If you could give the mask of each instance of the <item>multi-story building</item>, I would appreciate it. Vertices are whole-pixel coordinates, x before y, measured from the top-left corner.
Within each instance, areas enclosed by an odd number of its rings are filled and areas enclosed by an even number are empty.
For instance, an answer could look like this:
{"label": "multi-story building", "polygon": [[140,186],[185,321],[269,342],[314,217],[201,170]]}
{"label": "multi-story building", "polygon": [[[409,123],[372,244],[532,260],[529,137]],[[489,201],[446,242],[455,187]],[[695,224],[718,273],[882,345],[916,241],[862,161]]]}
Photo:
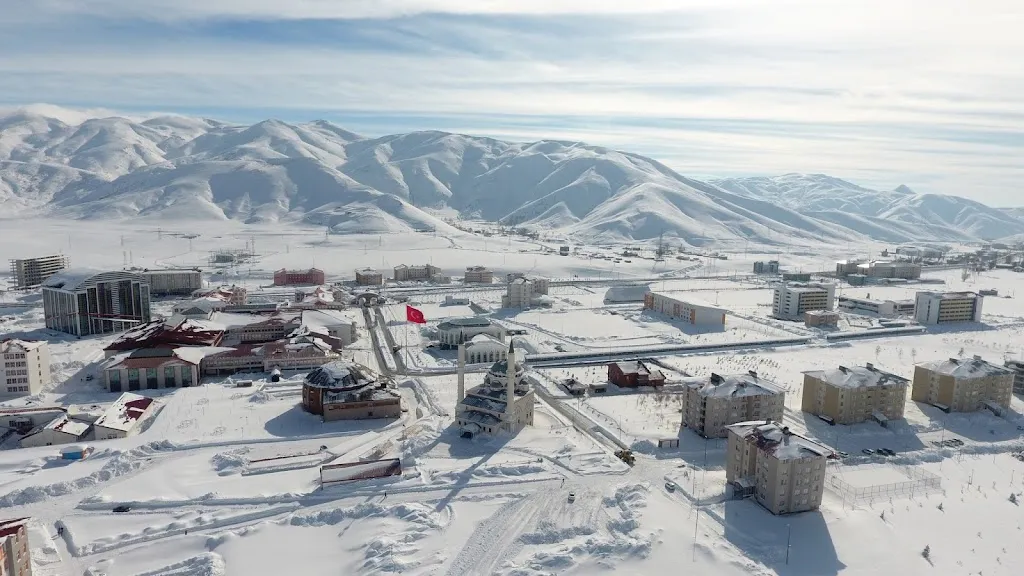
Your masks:
{"label": "multi-story building", "polygon": [[650,369],[643,361],[637,360],[635,361],[625,361],[613,362],[608,365],[608,380],[617,386],[622,387],[634,388],[640,386],[658,387],[665,384],[665,376],[661,371]]}
{"label": "multi-story building", "polygon": [[1019,394],[1024,394],[1024,361],[1016,360],[1006,360],[1004,366],[1014,371],[1014,377],[1013,392]]}
{"label": "multi-story building", "polygon": [[835,301],[835,285],[828,283],[788,283],[776,287],[773,296],[773,316],[782,319],[803,321],[805,313],[812,310],[833,310]]}
{"label": "multi-story building", "polygon": [[865,298],[861,298],[842,296],[838,297],[838,308],[851,313],[862,314],[870,314],[884,317],[903,316],[914,315],[915,303],[913,300],[875,300],[871,299],[870,294]]}
{"label": "multi-story building", "polygon": [[79,336],[118,332],[151,320],[149,286],[145,278],[137,274],[123,271],[108,272],[65,270],[53,275],[43,283],[42,292],[45,323],[47,328]]}
{"label": "multi-story building", "polygon": [[713,329],[724,329],[726,313],[724,309],[690,299],[685,299],[658,292],[650,292],[644,295],[644,309],[660,313],[698,327]]}
{"label": "multi-story building", "polygon": [[863,260],[844,260],[836,262],[836,273],[837,277],[845,277],[854,274],[858,274],[860,271],[860,266],[864,263]]}
{"label": "multi-story building", "polygon": [[755,371],[739,375],[724,375],[712,374],[706,378],[685,378],[682,413],[682,426],[693,430],[707,438],[726,437],[726,426],[739,422],[770,419],[782,420],[785,404],[785,392],[777,383],[758,376]]}
{"label": "multi-story building", "polygon": [[837,328],[840,317],[838,313],[832,311],[820,310],[813,310],[805,313],[804,318],[806,327],[823,328]]}
{"label": "multi-story building", "polygon": [[980,356],[975,356],[971,359],[963,359],[951,358],[947,360],[920,364],[916,365],[912,387],[912,399],[955,412],[973,412],[985,407],[998,411],[1010,407],[1015,373],[1009,368],[984,361]]}
{"label": "multi-story building", "polygon": [[28,517],[18,519],[0,521],[0,576],[32,576],[32,566],[29,540],[27,529]]}
{"label": "multi-story building", "polygon": [[863,367],[849,367],[841,366],[832,370],[809,371],[804,373],[802,408],[804,412],[826,417],[839,424],[854,424],[873,418],[881,423],[904,418],[906,395],[910,380],[877,368],[869,362]]}
{"label": "multi-story building", "polygon": [[140,273],[150,285],[150,295],[189,295],[203,287],[201,271],[197,269],[163,269],[159,270],[145,270]]}
{"label": "multi-story building", "polygon": [[105,386],[111,392],[137,391],[144,389],[159,389],[196,386],[199,382],[200,372],[198,360],[193,359],[187,348],[149,348],[120,353],[107,359],[101,366]]}
{"label": "multi-story building", "polygon": [[547,295],[549,286],[549,280],[542,278],[534,278],[518,277],[511,280],[507,286],[507,291],[502,300],[502,307],[507,308],[528,308],[535,306],[544,304],[544,300],[543,296]]}
{"label": "multi-story building", "polygon": [[402,264],[395,267],[393,271],[395,281],[430,281],[441,275],[441,269],[429,264],[418,266],[409,266]]}
{"label": "multi-story building", "polygon": [[753,274],[778,274],[780,270],[779,265],[779,261],[775,260],[769,261],[756,261],[753,265]]}
{"label": "multi-story building", "polygon": [[465,318],[452,318],[438,324],[438,338],[441,349],[451,349],[470,340],[477,335],[485,334],[500,340],[504,340],[505,332],[502,326],[492,323],[489,319],[480,317],[469,317]]}
{"label": "multi-story building", "polygon": [[50,368],[50,356],[47,343],[43,341],[32,341],[10,339],[0,341],[0,396],[26,396],[40,393],[44,386],[48,385],[51,379]]}
{"label": "multi-story building", "polygon": [[42,257],[10,260],[10,268],[14,281],[14,289],[25,289],[39,286],[52,275],[68,267],[68,260],[66,256],[58,254]]}
{"label": "multi-story building", "polygon": [[921,278],[922,268],[920,264],[900,261],[871,261],[873,262],[862,263],[858,265],[857,273],[862,274],[869,278],[886,278],[917,279]]}
{"label": "multi-story building", "polygon": [[297,285],[322,285],[326,282],[324,271],[316,268],[311,268],[307,270],[293,270],[281,269],[274,272],[274,286]]}
{"label": "multi-story building", "polygon": [[776,515],[814,510],[820,506],[823,495],[827,460],[834,453],[829,448],[796,433],[777,422],[759,420],[729,425],[726,468],[727,480],[740,495],[752,495],[757,502]]}
{"label": "multi-story building", "polygon": [[915,319],[921,324],[932,325],[952,323],[981,322],[982,316],[983,296],[970,292],[950,292],[944,293],[923,291],[916,294],[915,311]]}
{"label": "multi-story building", "polygon": [[464,283],[478,283],[489,284],[493,283],[493,272],[487,268],[482,266],[473,266],[468,268],[467,266],[464,277]]}
{"label": "multi-story building", "polygon": [[355,276],[356,284],[360,286],[381,286],[383,283],[383,274],[377,270],[370,268],[355,270]]}

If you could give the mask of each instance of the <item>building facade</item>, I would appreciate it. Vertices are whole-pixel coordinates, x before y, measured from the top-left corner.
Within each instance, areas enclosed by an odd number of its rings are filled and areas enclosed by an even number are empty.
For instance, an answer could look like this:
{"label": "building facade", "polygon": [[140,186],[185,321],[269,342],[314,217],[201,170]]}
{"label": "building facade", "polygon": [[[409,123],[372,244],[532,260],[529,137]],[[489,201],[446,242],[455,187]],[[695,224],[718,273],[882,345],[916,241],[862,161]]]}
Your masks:
{"label": "building facade", "polygon": [[469,317],[465,318],[454,318],[446,320],[438,325],[438,340],[442,349],[452,349],[480,334],[485,334],[500,340],[504,340],[506,334],[502,326],[492,323],[489,319],[480,317]]}
{"label": "building facade", "polygon": [[68,415],[64,414],[49,422],[32,430],[20,440],[20,446],[24,448],[75,443],[83,440],[92,432],[92,423],[71,419]]}
{"label": "building facade", "polygon": [[409,266],[402,264],[395,267],[393,271],[395,281],[427,281],[432,280],[441,275],[441,269],[429,264],[418,266]]}
{"label": "building facade", "polygon": [[821,328],[837,328],[841,316],[835,312],[823,310],[813,310],[805,313],[804,318],[806,327]]}
{"label": "building facade", "polygon": [[94,422],[94,435],[96,440],[103,440],[129,437],[139,432],[141,423],[155,412],[155,404],[154,399],[131,393],[124,393]]}
{"label": "building facade", "polygon": [[362,286],[379,286],[383,284],[383,274],[375,269],[369,268],[363,268],[365,269],[356,270],[355,275],[356,284]]}
{"label": "building facade", "polygon": [[48,345],[45,341],[32,341],[8,339],[0,342],[0,396],[26,396],[40,393],[51,381],[50,364],[50,357]]}
{"label": "building facade", "polygon": [[459,354],[457,399],[455,423],[465,438],[482,433],[490,434],[502,432],[513,434],[534,422],[534,392],[525,379],[525,366],[521,361],[511,342],[505,359],[495,363],[488,372],[483,383],[468,390],[465,389],[465,347],[460,345]]}
{"label": "building facade", "polygon": [[691,429],[706,438],[721,438],[727,435],[726,426],[739,422],[770,419],[782,421],[785,404],[785,392],[778,384],[770,380],[759,377],[756,372],[751,371],[746,374],[724,375],[712,374],[706,378],[691,378],[684,380],[684,389],[681,426]]}
{"label": "building facade", "polygon": [[190,387],[199,384],[200,368],[197,363],[184,359],[181,355],[186,354],[181,349],[163,348],[138,349],[128,353],[121,353],[110,358],[101,366],[103,381],[107,389],[111,392],[136,391],[146,389],[152,390],[169,388]]}
{"label": "building facade", "polygon": [[32,565],[29,539],[27,529],[28,518],[20,518],[20,519],[0,521],[0,576],[32,576]]}
{"label": "building facade", "polygon": [[980,356],[975,356],[971,359],[963,359],[951,358],[947,360],[920,364],[916,366],[912,386],[912,400],[930,404],[954,412],[971,412],[979,410],[989,405],[993,407],[1009,408],[1011,400],[1015,373],[1011,369],[984,361]]}
{"label": "building facade", "polygon": [[780,273],[779,260],[772,260],[770,261],[756,261],[753,265],[753,274],[776,274]]}
{"label": "building facade", "polygon": [[297,285],[324,285],[326,280],[324,271],[316,268],[311,268],[307,270],[293,270],[281,269],[274,272],[274,286]]}
{"label": "building facade", "polygon": [[464,277],[464,283],[476,283],[489,284],[493,283],[493,272],[487,268],[482,266],[473,266],[468,268],[467,266]]}
{"label": "building facade", "polygon": [[197,269],[164,269],[160,270],[145,270],[139,273],[149,283],[151,295],[190,295],[194,292],[203,288],[201,271]]}
{"label": "building facade", "polygon": [[42,257],[10,260],[10,268],[14,283],[14,289],[25,289],[39,286],[52,275],[68,267],[68,258],[61,254]]}
{"label": "building facade", "polygon": [[983,296],[970,292],[950,292],[944,293],[923,291],[916,293],[915,318],[918,323],[926,325],[931,325],[972,322],[981,322],[982,316]]}
{"label": "building facade", "polygon": [[724,329],[726,313],[724,309],[690,300],[674,297],[660,292],[650,292],[644,295],[644,309],[660,313],[670,317],[698,327],[712,329]]}
{"label": "building facade", "polygon": [[814,441],[795,433],[777,422],[763,420],[732,424],[727,428],[728,440],[726,469],[728,481],[739,494],[751,495],[758,503],[776,515],[814,510],[820,506],[823,497],[827,460],[833,453],[830,449]]}
{"label": "building facade", "polygon": [[42,292],[46,328],[79,336],[119,332],[138,324],[151,321],[149,286],[144,277],[130,272],[102,272],[65,270],[50,277],[43,283]]}
{"label": "building facade", "polygon": [[543,304],[542,296],[547,295],[549,288],[549,283],[548,279],[538,278],[515,277],[509,282],[506,288],[506,294],[502,299],[502,307],[507,308],[528,308]]}
{"label": "building facade", "polygon": [[641,386],[648,386],[657,387],[665,384],[665,377],[660,370],[651,370],[643,361],[627,361],[613,362],[608,365],[608,380],[617,386],[634,388]]}
{"label": "building facade", "polygon": [[773,298],[773,314],[776,318],[803,321],[805,312],[815,310],[833,310],[835,302],[835,284],[803,283],[788,283],[775,287]]}
{"label": "building facade", "polygon": [[833,370],[807,371],[804,375],[802,410],[811,414],[828,417],[837,424],[853,424],[873,419],[883,423],[904,418],[907,390],[910,380],[877,368],[869,362],[863,367],[849,367],[841,366]]}
{"label": "building facade", "polygon": [[872,300],[869,295],[865,298],[861,298],[842,296],[838,297],[838,308],[851,313],[875,315],[883,317],[906,316],[913,316],[915,309],[915,300],[902,300],[898,301],[888,300]]}
{"label": "building facade", "polygon": [[400,418],[402,412],[401,397],[388,383],[365,367],[350,362],[338,361],[327,364],[315,369],[307,375],[303,383],[302,406],[308,412],[322,416],[323,421],[387,418]]}
{"label": "building facade", "polygon": [[1004,366],[1014,371],[1014,377],[1013,392],[1019,394],[1024,394],[1024,361],[1016,360],[1007,360],[1004,364]]}

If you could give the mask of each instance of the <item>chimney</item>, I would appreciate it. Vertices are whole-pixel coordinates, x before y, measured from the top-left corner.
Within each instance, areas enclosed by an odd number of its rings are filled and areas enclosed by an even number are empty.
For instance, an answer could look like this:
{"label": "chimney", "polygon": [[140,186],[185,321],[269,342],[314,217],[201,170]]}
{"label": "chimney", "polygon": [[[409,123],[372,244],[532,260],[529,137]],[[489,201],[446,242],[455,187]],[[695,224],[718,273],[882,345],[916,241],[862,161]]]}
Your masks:
{"label": "chimney", "polygon": [[457,404],[461,404],[465,397],[465,343],[460,343],[458,347],[457,392]]}
{"label": "chimney", "polygon": [[511,427],[511,414],[512,416],[515,400],[515,384],[516,360],[514,346],[511,338],[506,360],[507,367],[506,400],[506,408],[505,412],[509,417],[509,424]]}

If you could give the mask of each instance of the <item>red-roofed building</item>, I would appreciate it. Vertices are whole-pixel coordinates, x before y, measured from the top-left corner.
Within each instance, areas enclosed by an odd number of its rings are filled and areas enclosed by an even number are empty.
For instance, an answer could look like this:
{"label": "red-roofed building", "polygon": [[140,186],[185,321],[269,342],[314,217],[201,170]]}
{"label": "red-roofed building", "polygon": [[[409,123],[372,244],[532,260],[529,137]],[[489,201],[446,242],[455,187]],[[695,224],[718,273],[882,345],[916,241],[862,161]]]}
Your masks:
{"label": "red-roofed building", "polygon": [[170,348],[139,349],[131,353],[118,355],[107,360],[101,367],[104,383],[110,392],[135,391],[145,389],[188,387],[198,384],[200,371],[198,363],[182,358],[184,352]]}
{"label": "red-roofed building", "polygon": [[208,346],[218,346],[224,337],[224,330],[215,328],[196,320],[181,319],[178,323],[170,324],[164,321],[154,321],[140,325],[128,330],[122,334],[109,345],[104,348],[105,356],[109,358],[125,351],[159,348],[170,349],[185,346],[201,347]]}
{"label": "red-roofed building", "polygon": [[95,436],[96,440],[102,440],[116,438],[124,438],[135,434],[138,430],[138,424],[147,418],[152,412],[154,399],[130,393],[124,393],[111,406],[94,424]]}
{"label": "red-roofed building", "polygon": [[27,527],[28,517],[19,519],[0,521],[0,576],[32,576],[32,568]]}
{"label": "red-roofed building", "polygon": [[274,285],[278,286],[291,285],[321,285],[325,283],[325,275],[324,271],[315,268],[311,268],[307,270],[291,270],[283,269],[275,271],[274,276]]}

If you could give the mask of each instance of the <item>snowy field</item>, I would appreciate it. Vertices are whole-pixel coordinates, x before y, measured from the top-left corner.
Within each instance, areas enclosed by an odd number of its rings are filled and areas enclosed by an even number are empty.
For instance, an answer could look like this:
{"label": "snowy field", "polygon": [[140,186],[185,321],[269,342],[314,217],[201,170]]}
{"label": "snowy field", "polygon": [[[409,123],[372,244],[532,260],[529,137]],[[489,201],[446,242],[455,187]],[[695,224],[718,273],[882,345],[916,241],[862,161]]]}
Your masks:
{"label": "snowy field", "polygon": [[[56,447],[21,449],[9,438],[0,455],[0,518],[30,517],[35,574],[107,576],[246,575],[292,571],[301,557],[303,574],[455,576],[528,576],[614,574],[794,575],[953,574],[1015,575],[1024,559],[1018,545],[1022,511],[1009,497],[1024,498],[1024,463],[1011,455],[1021,449],[1022,400],[1015,398],[1011,415],[951,414],[908,401],[906,421],[885,429],[871,423],[832,427],[799,411],[803,371],[869,362],[910,378],[915,362],[978,354],[995,362],[1024,353],[1023,276],[999,270],[961,278],[959,269],[931,274],[952,289],[998,288],[1001,297],[986,298],[983,324],[929,330],[925,334],[802,346],[658,358],[669,383],[661,393],[611,389],[605,397],[570,398],[556,383],[571,376],[587,384],[607,381],[606,365],[540,369],[530,376],[540,384],[533,425],[513,437],[462,439],[453,424],[456,393],[455,352],[427,348],[442,320],[484,314],[510,329],[524,330],[528,352],[611,351],[623,346],[740,342],[815,334],[799,325],[769,319],[771,292],[762,280],[748,275],[753,261],[780,258],[793,270],[826,271],[847,249],[777,255],[754,248],[722,259],[614,262],[583,255],[613,252],[613,248],[584,247],[580,255],[556,256],[543,243],[459,233],[324,237],[322,229],[225,223],[215,231],[82,221],[71,227],[59,222],[32,222],[34,234],[0,236],[0,252],[9,256],[65,251],[76,265],[120,268],[125,262],[144,267],[205,265],[211,250],[255,244],[259,259],[206,278],[265,288],[276,268],[318,266],[333,280],[351,280],[355,268],[432,263],[457,279],[467,265],[485,264],[499,274],[522,271],[555,279],[641,279],[653,289],[709,301],[729,310],[725,332],[700,332],[664,317],[643,313],[639,303],[605,304],[606,284],[553,285],[551,310],[500,310],[501,284],[489,289],[407,285],[385,289],[409,299],[429,320],[424,327],[405,323],[404,304],[387,305],[381,312],[411,374],[395,376],[406,410],[399,419],[325,423],[300,409],[302,373],[286,373],[283,382],[270,383],[265,375],[204,379],[204,386],[170,391],[143,391],[156,397],[159,409],[138,436],[93,443],[98,451],[84,462],[61,461]],[[777,519],[750,501],[725,500],[725,443],[680,430],[679,377],[752,370],[787,389],[785,424],[850,455],[829,467],[829,474],[864,488],[904,483],[908,466],[940,477],[941,492],[852,501],[830,488],[820,511]],[[54,382],[42,395],[3,402],[4,407],[108,403],[117,397],[100,389],[95,365],[112,336],[77,339],[44,330],[39,293],[0,294],[0,336],[48,339]],[[397,457],[403,466],[400,476],[320,486],[320,465]],[[910,299],[917,286],[845,288],[844,295]],[[344,355],[378,369],[369,333],[360,318],[359,339]],[[614,457],[611,438],[637,448],[637,464],[630,468]],[[871,318],[844,316],[844,329],[867,325]],[[658,450],[656,439],[679,438],[680,448]],[[473,305],[443,305],[446,295],[469,298]],[[885,447],[898,452],[892,459],[861,452]],[[154,312],[167,314],[174,300],[154,302]],[[483,381],[478,371],[466,375],[467,388]],[[939,447],[947,439],[960,439],[962,448]],[[877,254],[878,246],[859,246],[854,252]],[[233,387],[242,378],[255,381],[252,388]],[[792,546],[786,563],[786,536],[792,530]]]}

